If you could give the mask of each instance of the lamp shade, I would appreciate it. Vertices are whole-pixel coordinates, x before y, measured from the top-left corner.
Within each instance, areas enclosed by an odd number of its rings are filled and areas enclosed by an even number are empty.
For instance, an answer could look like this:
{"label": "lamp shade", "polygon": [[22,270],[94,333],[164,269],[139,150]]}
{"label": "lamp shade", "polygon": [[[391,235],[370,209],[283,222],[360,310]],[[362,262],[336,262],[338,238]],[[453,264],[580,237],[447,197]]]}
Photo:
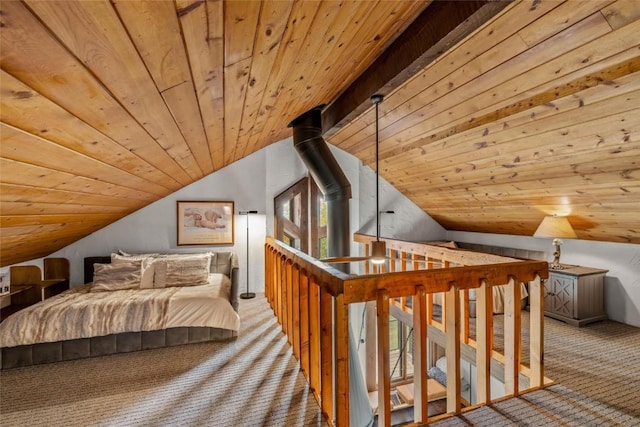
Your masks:
{"label": "lamp shade", "polygon": [[373,241],[372,244],[372,251],[371,262],[375,264],[383,264],[386,260],[386,245],[384,241]]}
{"label": "lamp shade", "polygon": [[553,215],[555,216],[545,216],[543,220],[535,232],[533,236],[536,237],[559,238],[577,238],[577,235],[566,217],[562,217]]}

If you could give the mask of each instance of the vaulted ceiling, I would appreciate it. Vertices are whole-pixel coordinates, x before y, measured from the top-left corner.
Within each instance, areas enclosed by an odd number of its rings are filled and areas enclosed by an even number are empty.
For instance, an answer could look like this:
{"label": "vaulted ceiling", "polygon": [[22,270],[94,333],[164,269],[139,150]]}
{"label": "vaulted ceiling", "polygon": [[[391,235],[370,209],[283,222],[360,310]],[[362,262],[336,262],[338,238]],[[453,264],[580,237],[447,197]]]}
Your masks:
{"label": "vaulted ceiling", "polygon": [[545,214],[568,214],[580,239],[640,243],[640,7],[635,0],[468,2],[354,1],[223,1],[6,1],[0,2],[0,137],[0,266],[44,256],[243,157],[290,135],[289,121],[313,107],[328,103],[323,116],[328,141],[370,164],[374,162],[374,116],[368,97],[377,92],[385,94],[380,121],[381,174],[447,229],[531,235]]}

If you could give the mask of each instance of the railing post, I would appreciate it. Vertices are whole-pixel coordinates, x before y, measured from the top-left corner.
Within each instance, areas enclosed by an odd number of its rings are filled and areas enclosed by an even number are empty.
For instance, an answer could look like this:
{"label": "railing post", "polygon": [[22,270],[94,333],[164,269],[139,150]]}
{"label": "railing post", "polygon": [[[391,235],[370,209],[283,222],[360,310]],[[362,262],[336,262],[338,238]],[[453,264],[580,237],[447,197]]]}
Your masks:
{"label": "railing post", "polygon": [[270,298],[269,300],[270,291],[269,293],[270,283],[270,263],[269,246],[266,242],[263,248],[264,252],[265,267],[264,271],[265,283],[265,296],[272,309]]}
{"label": "railing post", "polygon": [[367,359],[366,368],[366,383],[368,391],[373,391],[377,389],[377,339],[376,316],[377,306],[370,301],[365,304],[366,334],[365,342]]}
{"label": "railing post", "polygon": [[412,270],[414,271],[419,269],[419,265],[417,261],[418,260],[418,256],[416,253],[412,253],[411,255],[412,263]]}
{"label": "railing post", "polygon": [[504,367],[505,373],[505,394],[508,396],[519,396],[519,376],[521,353],[521,327],[520,284],[511,276],[504,296],[504,349],[505,363]]}
{"label": "railing post", "polygon": [[275,282],[276,290],[276,314],[278,322],[282,327],[283,323],[283,295],[284,291],[283,286],[284,281],[283,280],[282,263],[283,263],[281,255],[277,253],[275,261],[275,273],[276,277]]}
{"label": "railing post", "polygon": [[321,391],[321,407],[325,415],[328,420],[334,420],[334,414],[333,395],[334,391],[333,356],[333,298],[325,288],[320,286],[320,323],[321,333],[320,337],[321,377],[322,388]]}
{"label": "railing post", "polygon": [[271,260],[270,247],[268,243],[265,243],[264,247],[265,267],[264,275],[265,279],[265,296],[270,306],[273,311],[273,305],[270,297],[271,293],[272,280],[271,264]]}
{"label": "railing post", "polygon": [[486,281],[482,281],[481,287],[476,290],[476,348],[477,382],[477,403],[482,405],[490,402],[491,398],[490,379],[490,365],[492,353],[490,334],[491,330],[492,304],[492,289]]}
{"label": "railing post", "polygon": [[310,374],[310,380],[312,391],[315,395],[317,400],[321,403],[322,391],[322,386],[321,369],[322,365],[321,352],[321,336],[320,309],[320,289],[315,276],[311,276],[309,290],[309,338],[310,358],[309,362]]}
{"label": "railing post", "polygon": [[416,287],[416,293],[413,297],[414,351],[413,357],[414,365],[414,422],[418,424],[427,423],[428,413],[427,363],[427,317],[426,296],[424,287],[420,285]]}
{"label": "railing post", "polygon": [[292,272],[292,320],[293,350],[296,359],[300,360],[300,284],[300,273],[299,266],[295,265],[294,264]]}
{"label": "railing post", "polygon": [[470,325],[470,312],[469,291],[470,290],[466,289],[462,291],[463,301],[461,308],[461,316],[462,324],[461,339],[463,343],[467,344],[469,343]]}
{"label": "railing post", "polygon": [[378,411],[378,426],[382,427],[386,427],[390,426],[391,417],[390,398],[390,373],[389,369],[390,365],[389,356],[389,298],[386,290],[383,289],[378,291],[377,300],[377,319],[378,341]]}
{"label": "railing post", "polygon": [[285,322],[283,322],[283,327],[287,336],[289,344],[293,347],[293,300],[292,265],[292,261],[287,259],[285,262],[285,284],[286,294],[285,317]]}
{"label": "railing post", "polygon": [[336,425],[349,427],[349,408],[350,404],[349,399],[349,348],[349,328],[348,304],[344,304],[344,295],[340,294],[335,299],[334,311],[335,315],[335,373],[336,395]]}
{"label": "railing post", "polygon": [[540,276],[536,276],[534,281],[529,282],[529,299],[530,321],[530,387],[537,388],[542,387],[544,383],[544,360],[543,356],[544,352],[544,286]]}
{"label": "railing post", "polygon": [[[367,261],[364,264],[364,273],[365,275],[369,275],[370,273],[370,263],[371,262]],[[365,257],[369,257],[370,253],[370,246],[369,244],[365,244],[364,250],[365,254]]]}
{"label": "railing post", "polygon": [[447,378],[447,412],[458,414],[461,410],[461,398],[460,393],[461,389],[460,382],[460,325],[458,320],[460,315],[460,293],[456,284],[452,284],[449,290],[445,294],[445,299],[444,322],[446,338]]}
{"label": "railing post", "polygon": [[[447,312],[446,314],[447,308],[447,304],[443,303],[441,307],[441,318],[443,328],[445,325],[445,320],[443,320],[447,318]],[[443,268],[449,268],[449,262],[447,261],[443,261]],[[445,292],[442,296],[443,300],[446,299],[446,294]]]}
{"label": "railing post", "polygon": [[299,270],[300,286],[300,303],[299,307],[300,317],[300,359],[301,367],[309,382],[311,382],[310,363],[310,319],[311,312],[310,303],[310,298],[309,279],[306,270]]}

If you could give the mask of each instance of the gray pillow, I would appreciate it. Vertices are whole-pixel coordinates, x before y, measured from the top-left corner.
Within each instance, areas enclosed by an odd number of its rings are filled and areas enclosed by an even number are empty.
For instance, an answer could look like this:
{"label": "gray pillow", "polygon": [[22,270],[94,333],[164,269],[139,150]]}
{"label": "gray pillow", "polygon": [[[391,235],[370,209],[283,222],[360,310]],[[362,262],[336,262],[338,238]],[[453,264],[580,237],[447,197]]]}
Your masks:
{"label": "gray pillow", "polygon": [[[428,371],[428,376],[434,379],[444,386],[446,387],[447,383],[447,374],[436,366],[432,366]],[[468,391],[470,388],[470,384],[463,377],[461,380],[461,391]]]}

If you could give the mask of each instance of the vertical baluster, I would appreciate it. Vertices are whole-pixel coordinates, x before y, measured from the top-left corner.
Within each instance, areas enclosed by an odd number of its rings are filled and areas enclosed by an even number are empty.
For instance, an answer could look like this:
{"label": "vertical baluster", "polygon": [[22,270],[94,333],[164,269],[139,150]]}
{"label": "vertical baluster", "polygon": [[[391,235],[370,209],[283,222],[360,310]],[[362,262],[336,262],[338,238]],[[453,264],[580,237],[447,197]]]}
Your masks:
{"label": "vertical baluster", "polygon": [[370,301],[366,305],[365,309],[366,329],[366,337],[365,342],[367,359],[366,368],[367,388],[370,392],[377,388],[377,339],[376,316],[376,304]]}
{"label": "vertical baluster", "polygon": [[[445,303],[446,297],[446,293],[445,293],[440,296],[442,296],[441,315],[441,326],[444,330],[445,324],[445,320],[447,317],[447,304]],[[450,268],[449,261],[443,261],[443,268]]]}
{"label": "vertical baluster", "polygon": [[309,296],[310,292],[308,275],[306,270],[302,269],[299,273],[300,283],[300,301],[299,305],[300,321],[300,361],[301,367],[307,378],[310,382],[310,370],[309,366],[310,360],[310,345],[309,341],[311,325],[310,324],[310,300]]}
{"label": "vertical baluster", "polygon": [[293,352],[296,359],[300,360],[300,273],[298,265],[293,265],[292,268],[292,319],[291,326],[292,324],[292,330]]}
{"label": "vertical baluster", "polygon": [[462,324],[461,337],[460,337],[463,343],[468,344],[469,342],[470,318],[470,312],[469,291],[470,290],[466,289],[462,291],[462,295],[463,301],[461,308],[461,316]]}
{"label": "vertical baluster", "polygon": [[265,297],[273,310],[273,305],[271,304],[270,295],[270,284],[271,286],[270,279],[270,254],[269,245],[265,243],[264,248],[265,270],[264,269],[265,285]]}
{"label": "vertical baluster", "polygon": [[491,288],[484,280],[480,287],[476,291],[476,332],[477,390],[477,404],[484,404],[489,403],[491,394],[490,389],[490,366],[492,351],[489,333],[491,332],[490,323],[492,314],[491,293]]}
{"label": "vertical baluster", "polygon": [[390,386],[390,379],[389,342],[389,299],[386,290],[379,290],[377,298],[377,318],[378,340],[378,411],[378,426],[390,426],[391,417]]}
{"label": "vertical baluster", "polygon": [[323,286],[320,286],[320,324],[321,332],[320,341],[321,349],[320,353],[321,359],[321,381],[322,385],[321,396],[321,407],[327,419],[334,420],[334,398],[333,394],[334,390],[333,353],[333,298]]}
{"label": "vertical baluster", "polygon": [[[366,261],[364,267],[364,274],[367,275],[371,274],[370,267],[370,261]],[[365,254],[365,257],[369,257],[370,253],[370,246],[369,244],[365,244],[364,250]]]}
{"label": "vertical baluster", "polygon": [[282,309],[283,315],[282,324],[282,328],[290,345],[292,344],[291,335],[290,337],[291,328],[290,324],[291,308],[290,302],[291,294],[291,262],[287,257],[283,257],[282,275],[283,279],[283,294]]}
{"label": "vertical baluster", "polygon": [[426,296],[424,286],[416,286],[416,293],[413,298],[414,348],[413,352],[414,372],[414,422],[418,424],[426,423],[428,415],[428,399],[427,376],[427,317]]}
{"label": "vertical baluster", "polygon": [[504,294],[505,305],[504,312],[504,336],[505,376],[505,394],[508,396],[515,396],[519,395],[519,374],[521,354],[521,327],[520,284],[512,276]]}
{"label": "vertical baluster", "polygon": [[447,377],[447,412],[459,414],[461,410],[460,361],[460,325],[458,321],[460,313],[460,294],[457,285],[453,284],[445,294],[445,301],[444,320],[446,339]]}
{"label": "vertical baluster", "polygon": [[276,260],[276,277],[275,282],[276,286],[277,300],[276,305],[277,309],[277,313],[276,313],[279,324],[282,325],[283,323],[283,294],[284,290],[283,281],[283,274],[282,270],[283,258],[278,253]]}
{"label": "vertical baluster", "polygon": [[536,276],[535,280],[529,282],[529,294],[530,326],[530,367],[531,371],[530,386],[534,388],[542,387],[544,383],[544,363],[543,365],[544,344],[544,285],[539,276]]}
{"label": "vertical baluster", "polygon": [[396,262],[397,258],[397,255],[398,251],[394,249],[390,249],[389,252],[389,259],[390,257],[389,264],[389,272],[396,272],[397,268]]}
{"label": "vertical baluster", "polygon": [[322,364],[321,355],[321,339],[320,306],[320,289],[316,277],[312,276],[310,279],[309,296],[309,337],[310,359],[309,363],[310,373],[310,380],[312,391],[315,395],[317,400],[321,403],[321,393],[322,389],[321,382],[321,368]]}
{"label": "vertical baluster", "polygon": [[344,303],[344,295],[340,294],[335,299],[335,304],[334,308],[335,316],[335,374],[336,396],[336,426],[349,426],[349,352],[348,348],[349,332],[348,305]]}

